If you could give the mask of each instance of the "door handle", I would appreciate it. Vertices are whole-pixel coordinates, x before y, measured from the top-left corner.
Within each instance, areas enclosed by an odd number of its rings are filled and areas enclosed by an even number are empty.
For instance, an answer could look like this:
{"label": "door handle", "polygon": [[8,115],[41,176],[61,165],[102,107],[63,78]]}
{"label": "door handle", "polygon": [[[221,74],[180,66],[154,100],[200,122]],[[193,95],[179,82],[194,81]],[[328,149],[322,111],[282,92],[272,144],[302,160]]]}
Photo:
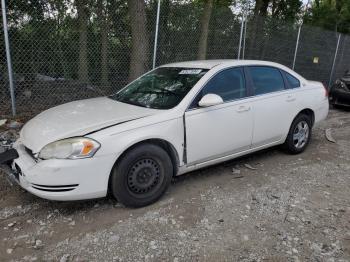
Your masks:
{"label": "door handle", "polygon": [[249,106],[239,106],[237,110],[236,111],[240,113],[242,112],[246,112],[250,110],[252,108]]}
{"label": "door handle", "polygon": [[294,96],[290,95],[289,97],[288,95],[286,101],[289,102],[295,101],[296,99]]}

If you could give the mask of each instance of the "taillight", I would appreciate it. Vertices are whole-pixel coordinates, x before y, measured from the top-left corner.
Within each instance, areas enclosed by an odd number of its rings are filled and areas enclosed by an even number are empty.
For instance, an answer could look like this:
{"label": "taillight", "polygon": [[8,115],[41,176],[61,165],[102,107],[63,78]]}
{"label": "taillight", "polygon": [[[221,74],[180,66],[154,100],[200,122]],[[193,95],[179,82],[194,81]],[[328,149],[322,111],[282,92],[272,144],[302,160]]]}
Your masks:
{"label": "taillight", "polygon": [[329,92],[328,89],[324,83],[322,83],[325,91],[325,97],[328,97],[329,96]]}

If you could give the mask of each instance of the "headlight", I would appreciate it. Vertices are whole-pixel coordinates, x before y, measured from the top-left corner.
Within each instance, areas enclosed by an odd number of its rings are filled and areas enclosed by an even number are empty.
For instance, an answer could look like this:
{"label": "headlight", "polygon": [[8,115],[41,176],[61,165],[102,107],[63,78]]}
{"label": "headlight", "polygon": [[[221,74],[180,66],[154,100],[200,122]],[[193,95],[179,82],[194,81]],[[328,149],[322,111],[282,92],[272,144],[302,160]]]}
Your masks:
{"label": "headlight", "polygon": [[343,81],[339,80],[336,80],[335,85],[336,83],[335,87],[340,89],[344,89],[347,90],[347,86],[346,85]]}
{"label": "headlight", "polygon": [[61,140],[51,143],[47,145],[41,150],[39,154],[39,158],[44,159],[50,159],[54,158],[59,159],[75,159],[88,158],[93,156],[97,151],[100,147],[100,144],[96,141],[92,139],[81,137],[72,138]]}

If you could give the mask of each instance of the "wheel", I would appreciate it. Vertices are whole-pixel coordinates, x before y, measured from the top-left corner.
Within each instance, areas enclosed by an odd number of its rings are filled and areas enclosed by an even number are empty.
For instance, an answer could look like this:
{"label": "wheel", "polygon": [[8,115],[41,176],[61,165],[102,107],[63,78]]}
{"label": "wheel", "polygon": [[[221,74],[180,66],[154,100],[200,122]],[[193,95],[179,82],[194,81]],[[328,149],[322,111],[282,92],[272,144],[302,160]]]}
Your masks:
{"label": "wheel", "polygon": [[296,117],[292,123],[288,134],[285,142],[283,145],[284,149],[286,149],[289,153],[293,154],[297,154],[303,152],[306,148],[309,143],[312,133],[312,126],[310,117],[304,114],[301,114]]}
{"label": "wheel", "polygon": [[123,156],[115,165],[112,171],[111,184],[111,193],[117,200],[126,206],[131,207],[142,207],[153,203],[159,199],[170,185],[173,174],[173,167],[171,159],[165,150],[158,146],[151,144],[142,144],[132,149]]}

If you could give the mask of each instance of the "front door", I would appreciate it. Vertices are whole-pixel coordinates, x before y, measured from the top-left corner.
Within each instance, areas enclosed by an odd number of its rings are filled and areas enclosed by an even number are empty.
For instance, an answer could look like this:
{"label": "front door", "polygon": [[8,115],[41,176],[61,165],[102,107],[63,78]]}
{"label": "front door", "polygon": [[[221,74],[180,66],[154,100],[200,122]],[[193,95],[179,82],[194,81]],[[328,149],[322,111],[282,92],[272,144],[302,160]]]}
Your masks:
{"label": "front door", "polygon": [[[246,97],[247,93],[246,83],[243,69],[238,67],[222,70],[214,76],[204,87],[195,99],[190,108],[185,114],[187,161],[188,164],[195,164],[249,149],[251,145],[252,134],[253,130],[253,116],[251,104]],[[218,95],[223,99],[224,103],[204,108],[198,107],[198,101],[205,95],[210,93]]]}

